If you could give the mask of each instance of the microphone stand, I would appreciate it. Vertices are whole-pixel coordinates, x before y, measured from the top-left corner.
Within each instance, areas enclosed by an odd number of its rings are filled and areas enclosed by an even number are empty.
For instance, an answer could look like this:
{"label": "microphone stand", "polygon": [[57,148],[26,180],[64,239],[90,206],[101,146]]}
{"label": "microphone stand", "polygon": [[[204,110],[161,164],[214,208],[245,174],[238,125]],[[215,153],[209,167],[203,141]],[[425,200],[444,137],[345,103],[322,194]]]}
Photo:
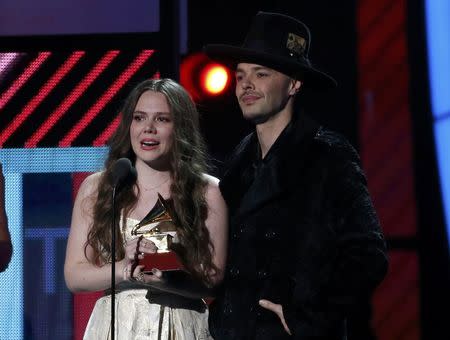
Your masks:
{"label": "microphone stand", "polygon": [[112,227],[111,250],[111,340],[115,340],[115,272],[116,250],[116,234],[115,211],[115,203],[116,185],[114,185],[112,193],[112,209],[113,213],[112,220]]}
{"label": "microphone stand", "polygon": [[116,190],[119,186],[122,181],[126,179],[130,174],[137,177],[136,171],[133,167],[130,160],[127,158],[119,158],[113,166],[112,175],[113,182],[112,191],[112,211],[111,242],[111,329],[111,340],[115,340],[115,297],[116,289],[115,284],[116,280],[115,276],[116,250],[116,237],[117,231],[115,217],[116,209],[115,204]]}

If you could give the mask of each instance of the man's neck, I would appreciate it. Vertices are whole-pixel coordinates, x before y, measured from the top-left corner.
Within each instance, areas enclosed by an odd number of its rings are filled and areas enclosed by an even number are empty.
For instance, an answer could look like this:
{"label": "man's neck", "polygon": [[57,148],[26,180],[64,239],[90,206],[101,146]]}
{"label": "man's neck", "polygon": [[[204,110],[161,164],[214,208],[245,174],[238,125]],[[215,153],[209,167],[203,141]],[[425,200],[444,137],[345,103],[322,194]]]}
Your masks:
{"label": "man's neck", "polygon": [[292,107],[288,106],[283,110],[278,113],[265,122],[261,124],[256,125],[256,131],[261,150],[261,154],[262,158],[264,158],[281,133],[289,123],[291,121],[293,112]]}

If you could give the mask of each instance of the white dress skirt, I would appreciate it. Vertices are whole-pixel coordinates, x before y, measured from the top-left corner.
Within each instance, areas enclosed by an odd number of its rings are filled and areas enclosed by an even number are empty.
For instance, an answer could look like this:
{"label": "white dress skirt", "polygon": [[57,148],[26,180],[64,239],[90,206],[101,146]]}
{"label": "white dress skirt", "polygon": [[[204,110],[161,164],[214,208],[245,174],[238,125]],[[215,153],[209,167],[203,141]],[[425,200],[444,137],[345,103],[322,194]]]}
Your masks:
{"label": "white dress skirt", "polygon": [[[122,340],[183,340],[212,339],[208,327],[208,310],[205,305],[203,309],[176,308],[149,302],[147,289],[127,289],[115,293],[115,340]],[[85,331],[83,340],[104,340],[111,339],[111,295],[106,295],[97,300]],[[131,228],[135,225],[136,221],[128,218],[124,234],[125,239],[131,238]]]}

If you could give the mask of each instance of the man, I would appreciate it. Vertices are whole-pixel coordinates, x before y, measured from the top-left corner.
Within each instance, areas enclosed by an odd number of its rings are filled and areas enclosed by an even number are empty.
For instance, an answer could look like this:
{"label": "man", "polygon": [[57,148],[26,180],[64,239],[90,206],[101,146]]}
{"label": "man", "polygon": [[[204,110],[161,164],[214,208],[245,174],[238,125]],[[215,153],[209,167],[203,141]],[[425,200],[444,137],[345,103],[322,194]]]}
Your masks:
{"label": "man", "polygon": [[344,138],[319,126],[302,112],[294,109],[294,101],[296,94],[306,88],[318,90],[335,87],[335,80],[312,67],[308,57],[310,34],[308,28],[296,19],[281,14],[258,12],[242,47],[223,45],[206,45],[205,52],[212,58],[234,67],[236,71],[236,96],[245,118],[256,124],[255,132],[246,137],[237,148],[220,183],[220,188],[230,210],[230,237],[228,265],[223,291],[210,306],[210,326],[214,339],[346,339],[348,315],[357,304],[367,299],[386,273],[387,263],[385,243],[368,191],[357,153]]}

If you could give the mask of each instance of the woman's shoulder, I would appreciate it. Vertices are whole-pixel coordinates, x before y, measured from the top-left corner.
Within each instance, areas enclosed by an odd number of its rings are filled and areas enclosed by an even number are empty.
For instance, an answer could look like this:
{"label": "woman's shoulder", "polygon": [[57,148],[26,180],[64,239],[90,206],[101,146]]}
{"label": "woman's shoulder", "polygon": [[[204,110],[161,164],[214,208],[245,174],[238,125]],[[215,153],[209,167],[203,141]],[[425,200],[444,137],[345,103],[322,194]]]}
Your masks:
{"label": "woman's shoulder", "polygon": [[219,179],[209,174],[205,173],[203,174],[203,178],[207,184],[208,187],[218,187],[219,183]]}
{"label": "woman's shoulder", "polygon": [[85,178],[81,184],[79,189],[79,193],[83,196],[89,196],[97,192],[98,186],[100,182],[100,180],[103,174],[103,170],[89,175]]}
{"label": "woman's shoulder", "polygon": [[206,197],[207,201],[211,202],[215,202],[217,204],[222,204],[223,202],[223,198],[221,192],[219,188],[219,179],[211,175],[207,174],[203,174],[203,177],[206,182]]}

